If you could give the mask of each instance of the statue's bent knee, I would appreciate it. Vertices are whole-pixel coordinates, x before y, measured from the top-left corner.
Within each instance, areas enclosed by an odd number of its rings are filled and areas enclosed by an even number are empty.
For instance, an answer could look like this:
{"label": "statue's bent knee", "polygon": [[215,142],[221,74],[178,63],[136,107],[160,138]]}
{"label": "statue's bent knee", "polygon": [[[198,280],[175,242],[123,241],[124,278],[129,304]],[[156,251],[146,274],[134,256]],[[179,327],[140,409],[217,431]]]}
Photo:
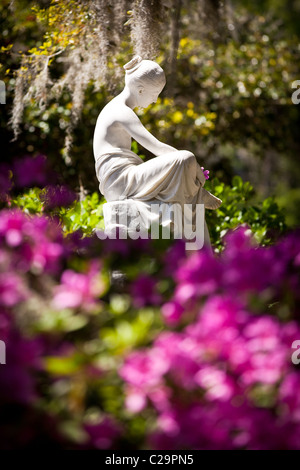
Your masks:
{"label": "statue's bent knee", "polygon": [[196,164],[196,158],[192,152],[185,150],[181,150],[179,151],[178,152],[178,159],[180,162],[181,163],[190,167],[191,167]]}

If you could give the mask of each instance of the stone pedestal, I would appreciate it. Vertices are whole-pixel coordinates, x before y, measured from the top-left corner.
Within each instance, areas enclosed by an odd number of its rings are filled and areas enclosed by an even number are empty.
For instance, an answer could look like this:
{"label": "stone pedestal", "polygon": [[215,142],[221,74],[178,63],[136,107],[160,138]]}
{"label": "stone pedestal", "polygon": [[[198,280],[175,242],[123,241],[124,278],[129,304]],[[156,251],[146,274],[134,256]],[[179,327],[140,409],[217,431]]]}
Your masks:
{"label": "stone pedestal", "polygon": [[126,233],[131,236],[138,232],[143,232],[146,234],[153,223],[160,224],[164,227],[170,227],[170,231],[172,232],[174,224],[174,216],[173,214],[174,208],[172,204],[160,203],[158,200],[145,202],[131,199],[126,199],[110,202],[108,202],[103,205],[103,212],[105,228],[105,234],[114,236],[117,227],[120,231]]}
{"label": "stone pedestal", "polygon": [[[177,238],[182,238],[186,240],[193,239],[184,237],[184,223],[189,224],[192,218],[192,211],[186,207],[184,212],[181,204],[165,203],[155,200],[145,202],[132,199],[117,200],[119,201],[108,202],[103,205],[103,212],[105,228],[105,234],[110,238],[117,238],[117,228],[119,231],[118,237],[125,239],[129,238],[133,239],[149,237],[149,229],[151,226],[150,238],[160,238],[159,224],[162,226],[162,238],[167,239],[172,237]],[[201,239],[205,246],[210,247],[210,240],[204,215],[204,206],[202,205],[203,210],[201,222],[197,228],[197,240]],[[195,232],[196,228],[194,225],[190,228]]]}

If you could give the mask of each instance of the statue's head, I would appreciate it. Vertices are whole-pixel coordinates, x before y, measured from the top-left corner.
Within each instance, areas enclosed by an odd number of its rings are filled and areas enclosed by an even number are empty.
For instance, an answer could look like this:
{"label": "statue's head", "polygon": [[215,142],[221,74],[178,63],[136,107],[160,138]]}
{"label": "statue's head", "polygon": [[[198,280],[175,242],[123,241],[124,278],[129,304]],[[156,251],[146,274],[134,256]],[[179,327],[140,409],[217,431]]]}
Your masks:
{"label": "statue's head", "polygon": [[151,102],[156,102],[158,96],[166,84],[166,78],[163,70],[156,62],[149,60],[143,60],[140,56],[136,55],[131,61],[124,65],[125,73],[125,83],[136,96],[139,106],[144,107],[148,106]]}

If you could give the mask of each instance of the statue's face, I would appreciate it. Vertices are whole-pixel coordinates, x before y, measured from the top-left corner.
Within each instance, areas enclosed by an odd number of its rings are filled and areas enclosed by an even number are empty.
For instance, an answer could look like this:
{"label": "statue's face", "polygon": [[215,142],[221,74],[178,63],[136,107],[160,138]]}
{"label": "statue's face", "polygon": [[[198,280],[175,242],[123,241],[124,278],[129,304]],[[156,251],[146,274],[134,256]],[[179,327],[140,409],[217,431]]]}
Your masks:
{"label": "statue's face", "polygon": [[137,99],[137,106],[144,108],[148,107],[151,103],[155,103],[156,102],[161,91],[162,91],[162,87],[146,87],[142,86],[138,88]]}

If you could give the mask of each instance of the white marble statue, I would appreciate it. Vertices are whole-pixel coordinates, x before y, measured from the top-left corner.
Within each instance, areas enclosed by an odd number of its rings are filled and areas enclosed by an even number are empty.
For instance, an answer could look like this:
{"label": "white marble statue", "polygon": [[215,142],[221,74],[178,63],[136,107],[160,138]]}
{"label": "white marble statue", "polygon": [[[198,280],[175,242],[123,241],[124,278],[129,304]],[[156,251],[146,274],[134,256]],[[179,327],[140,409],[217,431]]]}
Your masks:
{"label": "white marble statue", "polygon": [[[96,172],[99,182],[100,191],[104,196],[108,203],[127,200],[129,201],[144,202],[146,207],[148,202],[189,204],[203,204],[208,209],[215,209],[220,206],[221,201],[203,188],[205,181],[204,175],[194,155],[189,150],[178,150],[173,147],[158,140],[145,128],[133,109],[137,107],[145,108],[156,101],[166,82],[164,71],[157,63],[149,60],[142,60],[140,56],[136,56],[124,66],[125,72],[125,86],[122,92],[108,103],[99,114],[96,125],[93,142]],[[132,138],[151,153],[156,156],[145,162],[136,154],[131,151],[131,142]],[[205,243],[209,244],[209,236],[206,226]]]}

